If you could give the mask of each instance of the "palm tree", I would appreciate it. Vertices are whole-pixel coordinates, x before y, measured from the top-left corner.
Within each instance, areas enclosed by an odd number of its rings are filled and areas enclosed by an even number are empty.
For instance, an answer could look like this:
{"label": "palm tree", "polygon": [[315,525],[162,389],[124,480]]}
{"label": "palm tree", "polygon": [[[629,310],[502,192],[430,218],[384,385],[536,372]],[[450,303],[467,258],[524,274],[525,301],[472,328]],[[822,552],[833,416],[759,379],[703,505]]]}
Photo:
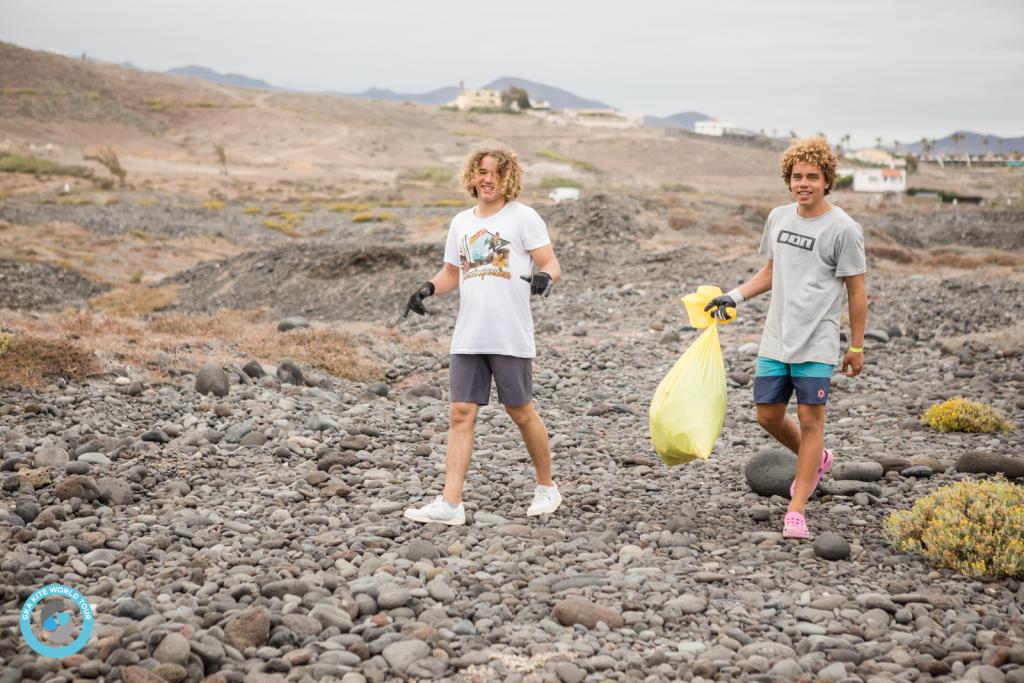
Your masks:
{"label": "palm tree", "polygon": [[876,142],[876,148],[881,149],[882,145],[882,139],[880,136],[876,136],[875,140]]}
{"label": "palm tree", "polygon": [[985,154],[986,158],[988,156],[989,140],[988,136],[984,136],[982,139],[982,144],[985,150]]}
{"label": "palm tree", "polygon": [[898,140],[894,139],[894,153],[897,154],[899,153],[899,148],[900,144]]}
{"label": "palm tree", "polygon": [[951,136],[955,146],[956,153],[959,157],[960,152],[959,147],[960,142],[964,139],[964,134],[960,132],[955,132]]}

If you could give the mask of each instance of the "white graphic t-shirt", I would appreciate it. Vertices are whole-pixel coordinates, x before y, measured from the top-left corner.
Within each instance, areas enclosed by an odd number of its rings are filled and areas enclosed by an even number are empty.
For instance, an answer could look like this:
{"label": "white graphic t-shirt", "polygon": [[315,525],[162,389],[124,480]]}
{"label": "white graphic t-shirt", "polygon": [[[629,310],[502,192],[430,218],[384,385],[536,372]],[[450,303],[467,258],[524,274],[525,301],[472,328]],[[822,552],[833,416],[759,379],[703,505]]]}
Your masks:
{"label": "white graphic t-shirt", "polygon": [[451,221],[445,251],[445,261],[460,269],[460,306],[451,345],[451,354],[497,354],[528,358],[535,357],[534,328],[530,306],[530,285],[519,277],[532,274],[533,261],[529,251],[548,245],[550,241],[545,223],[535,210],[518,202],[510,201],[497,213],[486,218],[478,218],[472,209],[461,212]]}

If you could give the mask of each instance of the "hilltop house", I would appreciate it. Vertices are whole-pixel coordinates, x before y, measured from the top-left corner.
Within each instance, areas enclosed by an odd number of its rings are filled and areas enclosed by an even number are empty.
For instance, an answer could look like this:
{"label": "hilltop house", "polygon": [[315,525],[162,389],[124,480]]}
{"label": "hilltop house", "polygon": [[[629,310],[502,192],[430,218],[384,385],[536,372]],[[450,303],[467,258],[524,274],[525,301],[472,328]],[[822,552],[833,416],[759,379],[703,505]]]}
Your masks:
{"label": "hilltop house", "polygon": [[706,120],[702,121],[698,121],[694,123],[694,129],[697,134],[720,137],[724,136],[733,129],[736,128],[735,124],[727,122],[715,120]]}
{"label": "hilltop house", "polygon": [[557,124],[571,124],[587,127],[625,129],[639,128],[643,126],[644,115],[637,113],[628,113],[620,112],[614,109],[567,109],[560,111],[557,115],[549,116],[546,121]]}
{"label": "hilltop house", "polygon": [[501,91],[492,89],[481,88],[471,90],[463,89],[462,93],[447,105],[463,111],[475,109],[496,109],[504,107]]}
{"label": "hilltop house", "polygon": [[856,169],[853,174],[853,190],[859,192],[871,192],[875,193],[906,192],[906,170],[894,168],[874,169]]}

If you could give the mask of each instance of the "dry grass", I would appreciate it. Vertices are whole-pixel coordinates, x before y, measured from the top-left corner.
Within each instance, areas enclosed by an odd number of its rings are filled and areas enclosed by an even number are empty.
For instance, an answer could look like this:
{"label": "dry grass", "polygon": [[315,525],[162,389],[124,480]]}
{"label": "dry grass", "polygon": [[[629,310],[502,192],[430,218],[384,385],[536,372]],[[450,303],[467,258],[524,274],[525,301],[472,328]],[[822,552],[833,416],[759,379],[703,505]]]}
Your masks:
{"label": "dry grass", "polygon": [[166,308],[176,303],[177,299],[178,285],[171,285],[160,288],[146,286],[138,283],[142,280],[142,272],[136,271],[131,278],[131,284],[113,289],[90,300],[89,305],[92,310],[116,316],[129,316],[146,315]]}
{"label": "dry grass", "polygon": [[936,247],[925,250],[915,250],[893,243],[885,244],[867,244],[866,251],[869,256],[902,264],[913,264],[930,268],[941,267],[960,269],[976,269],[994,266],[1011,267],[1024,266],[1024,254],[1005,252],[992,249],[984,249],[958,246]]}
{"label": "dry grass", "polygon": [[537,156],[558,162],[567,164],[578,169],[588,171],[596,171],[595,166],[589,162],[572,158],[554,150],[548,149],[541,149],[536,151]]}
{"label": "dry grass", "polygon": [[0,388],[41,388],[49,380],[57,377],[78,381],[97,370],[95,355],[70,338],[54,339],[16,332],[12,334],[0,335]]}
{"label": "dry grass", "polygon": [[374,362],[358,351],[352,335],[332,328],[314,328],[292,331],[287,334],[280,334],[273,325],[258,326],[255,331],[239,341],[239,348],[250,355],[276,362],[287,359],[308,365],[331,375],[357,381],[366,381],[380,376],[380,371]]}
{"label": "dry grass", "polygon": [[422,206],[427,207],[458,208],[469,206],[469,202],[464,199],[439,199],[426,202]]}
{"label": "dry grass", "polygon": [[332,204],[328,208],[329,211],[339,213],[361,213],[369,210],[370,206],[367,204],[352,202],[341,202]]}
{"label": "dry grass", "polygon": [[352,218],[352,223],[380,222],[390,221],[395,219],[395,214],[388,212],[365,212],[354,215]]}
{"label": "dry grass", "polygon": [[[334,326],[321,326],[280,334],[273,321],[265,321],[262,311],[242,311],[226,309],[212,315],[174,313],[158,314],[145,318],[117,316],[95,311],[60,314],[46,318],[34,316],[10,321],[17,330],[13,338],[43,339],[52,348],[68,347],[68,339],[78,340],[72,347],[91,357],[94,351],[101,359],[148,369],[153,376],[162,377],[169,366],[198,368],[205,363],[237,364],[251,358],[274,364],[290,360],[336,377],[357,381],[378,380],[382,375],[381,364],[372,353],[383,346],[402,347],[418,352],[423,346],[391,330],[364,324],[345,329]],[[0,362],[0,381],[21,366],[33,367],[20,360],[9,363],[15,370]],[[7,351],[1,360],[7,362]]]}

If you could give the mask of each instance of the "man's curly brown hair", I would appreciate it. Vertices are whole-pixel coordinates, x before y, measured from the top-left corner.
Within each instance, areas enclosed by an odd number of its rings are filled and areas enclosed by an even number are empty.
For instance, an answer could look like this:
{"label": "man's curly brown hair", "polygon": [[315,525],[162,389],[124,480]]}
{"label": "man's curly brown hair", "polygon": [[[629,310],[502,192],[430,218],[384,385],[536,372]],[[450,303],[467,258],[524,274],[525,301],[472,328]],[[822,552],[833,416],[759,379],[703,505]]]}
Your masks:
{"label": "man's curly brown hair", "polygon": [[813,137],[809,138],[794,140],[786,150],[780,162],[781,173],[788,189],[791,179],[793,166],[798,163],[807,163],[815,165],[821,170],[826,183],[825,194],[828,195],[835,182],[836,177],[837,159],[824,137]]}
{"label": "man's curly brown hair", "polygon": [[521,192],[523,171],[515,152],[507,148],[495,147],[477,149],[465,161],[462,172],[462,182],[465,189],[475,199],[478,195],[475,186],[476,171],[484,157],[489,156],[493,157],[497,163],[497,171],[502,192],[506,202],[516,199]]}

